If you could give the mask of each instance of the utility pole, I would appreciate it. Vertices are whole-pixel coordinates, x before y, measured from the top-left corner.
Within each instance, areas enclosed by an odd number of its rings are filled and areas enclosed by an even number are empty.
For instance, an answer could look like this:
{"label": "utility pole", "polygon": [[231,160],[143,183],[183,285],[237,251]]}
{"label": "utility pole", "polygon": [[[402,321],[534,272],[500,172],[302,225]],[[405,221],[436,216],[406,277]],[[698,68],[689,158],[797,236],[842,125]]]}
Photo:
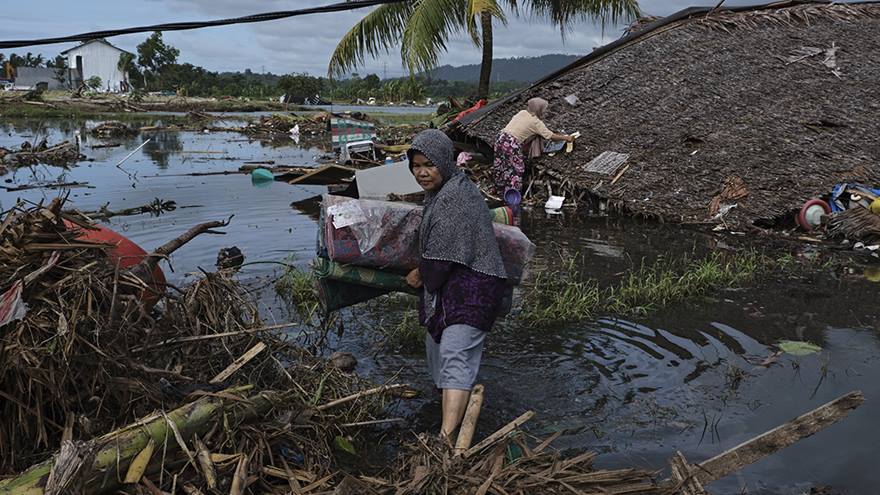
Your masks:
{"label": "utility pole", "polygon": [[383,64],[383,80],[387,80],[387,61],[384,61]]}

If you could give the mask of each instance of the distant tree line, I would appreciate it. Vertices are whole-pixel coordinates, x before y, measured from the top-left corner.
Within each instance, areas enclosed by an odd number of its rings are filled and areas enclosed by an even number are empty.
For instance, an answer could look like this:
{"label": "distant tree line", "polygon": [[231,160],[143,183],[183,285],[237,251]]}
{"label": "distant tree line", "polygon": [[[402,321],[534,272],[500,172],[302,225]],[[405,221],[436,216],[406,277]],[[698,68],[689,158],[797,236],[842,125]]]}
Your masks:
{"label": "distant tree line", "polygon": [[[424,101],[428,97],[437,100],[452,97],[468,97],[477,94],[477,83],[471,82],[437,80],[420,76],[381,80],[375,73],[362,77],[356,73],[345,79],[332,79],[299,73],[285,75],[259,74],[247,69],[243,72],[213,72],[192,64],[178,62],[179,50],[164,41],[160,32],[155,32],[136,48],[137,55],[125,52],[120,55],[117,67],[127,75],[131,87],[139,91],[152,92],[172,92],[185,96],[271,98],[287,95],[295,102],[318,96],[323,100],[338,101],[376,100],[382,102]],[[42,55],[29,52],[22,56],[13,53],[7,58],[0,53],[0,67],[7,62],[14,67],[49,67],[58,69],[61,74],[67,69],[66,59],[62,55],[48,61]],[[516,89],[523,83],[492,83],[492,96],[500,96]]]}

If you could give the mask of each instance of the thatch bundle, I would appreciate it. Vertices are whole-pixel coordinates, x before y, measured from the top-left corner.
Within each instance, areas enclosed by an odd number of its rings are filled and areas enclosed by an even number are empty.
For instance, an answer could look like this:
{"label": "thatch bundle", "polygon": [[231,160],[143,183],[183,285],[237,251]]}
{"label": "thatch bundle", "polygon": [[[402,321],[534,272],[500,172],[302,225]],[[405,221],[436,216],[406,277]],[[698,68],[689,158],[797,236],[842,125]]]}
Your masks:
{"label": "thatch bundle", "polygon": [[829,236],[847,239],[854,241],[860,241],[868,245],[871,245],[880,243],[880,215],[876,214],[865,208],[855,207],[836,214],[831,217],[828,224],[828,232]]}

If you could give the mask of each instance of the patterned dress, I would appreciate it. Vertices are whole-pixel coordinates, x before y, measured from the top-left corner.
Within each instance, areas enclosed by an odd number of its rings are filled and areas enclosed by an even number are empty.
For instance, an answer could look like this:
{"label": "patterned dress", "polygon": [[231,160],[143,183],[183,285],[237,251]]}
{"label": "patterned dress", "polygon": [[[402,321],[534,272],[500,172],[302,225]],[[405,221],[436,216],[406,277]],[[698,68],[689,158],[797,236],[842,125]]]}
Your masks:
{"label": "patterned dress", "polygon": [[494,159],[492,171],[495,194],[502,199],[506,190],[511,188],[521,192],[525,163],[525,159],[521,143],[513,136],[505,132],[500,132],[494,145]]}

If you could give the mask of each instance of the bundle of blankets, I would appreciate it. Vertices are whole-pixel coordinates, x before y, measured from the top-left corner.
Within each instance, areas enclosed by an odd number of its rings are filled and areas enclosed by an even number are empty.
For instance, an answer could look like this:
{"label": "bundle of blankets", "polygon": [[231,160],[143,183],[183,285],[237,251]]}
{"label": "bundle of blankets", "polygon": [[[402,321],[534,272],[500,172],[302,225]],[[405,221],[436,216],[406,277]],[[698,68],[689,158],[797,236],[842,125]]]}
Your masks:
{"label": "bundle of blankets", "polygon": [[[420,264],[419,237],[422,209],[416,205],[376,200],[364,200],[324,194],[320,213],[317,246],[317,257],[313,264],[321,307],[327,313],[392,292],[418,293],[405,283],[405,275]],[[508,225],[512,214],[504,208],[492,211],[495,231],[510,285],[518,285],[522,279],[524,270],[535,252],[535,246],[519,228]]]}

